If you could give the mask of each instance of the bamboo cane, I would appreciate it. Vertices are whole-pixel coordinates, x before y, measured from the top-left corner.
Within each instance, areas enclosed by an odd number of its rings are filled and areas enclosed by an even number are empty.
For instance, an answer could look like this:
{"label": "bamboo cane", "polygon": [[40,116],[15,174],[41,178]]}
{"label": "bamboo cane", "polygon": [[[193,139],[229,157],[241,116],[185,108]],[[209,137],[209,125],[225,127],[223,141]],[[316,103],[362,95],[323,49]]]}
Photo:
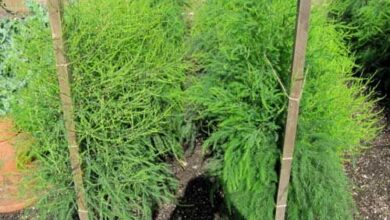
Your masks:
{"label": "bamboo cane", "polygon": [[289,99],[288,111],[285,132],[283,151],[283,155],[281,163],[281,167],[278,192],[277,199],[275,220],[284,220],[287,206],[288,188],[290,177],[296,138],[298,118],[299,116],[299,108],[301,96],[303,88],[305,58],[308,35],[308,30],[311,4],[311,0],[299,0],[298,5],[298,13],[296,25],[296,32],[293,59],[291,70],[291,89]]}
{"label": "bamboo cane", "polygon": [[63,112],[70,157],[74,186],[76,192],[78,209],[78,213],[80,220],[88,220],[88,212],[85,200],[85,192],[83,184],[81,165],[81,158],[79,152],[79,147],[76,138],[75,125],[73,113],[73,106],[71,96],[70,82],[71,74],[68,65],[69,65],[65,53],[65,48],[63,40],[62,27],[62,14],[63,2],[60,0],[48,0],[49,17],[55,54],[56,60],[56,66]]}

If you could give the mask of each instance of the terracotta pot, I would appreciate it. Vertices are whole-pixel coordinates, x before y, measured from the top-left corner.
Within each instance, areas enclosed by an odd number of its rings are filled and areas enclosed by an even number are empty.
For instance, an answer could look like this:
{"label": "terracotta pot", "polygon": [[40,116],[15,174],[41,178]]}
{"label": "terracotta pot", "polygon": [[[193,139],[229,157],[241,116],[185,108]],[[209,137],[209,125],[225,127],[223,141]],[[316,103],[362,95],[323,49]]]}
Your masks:
{"label": "terracotta pot", "polygon": [[23,177],[22,173],[17,168],[16,155],[16,151],[12,143],[17,136],[17,133],[13,131],[13,124],[11,120],[7,119],[0,119],[0,213],[6,213],[15,212],[23,209],[32,204],[33,199],[32,199],[31,195],[20,195],[23,193],[19,193],[19,189],[20,183]]}

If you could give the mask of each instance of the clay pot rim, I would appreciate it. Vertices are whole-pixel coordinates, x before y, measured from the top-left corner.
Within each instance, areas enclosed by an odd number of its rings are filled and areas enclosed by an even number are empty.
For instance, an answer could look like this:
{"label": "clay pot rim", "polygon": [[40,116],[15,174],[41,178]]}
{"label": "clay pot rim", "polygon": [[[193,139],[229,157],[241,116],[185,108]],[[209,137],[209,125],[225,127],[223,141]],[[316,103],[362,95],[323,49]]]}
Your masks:
{"label": "clay pot rim", "polygon": [[[0,198],[0,213],[11,213],[20,211],[34,204],[37,198],[33,193],[27,193],[21,197],[20,195],[16,196],[16,194],[19,194],[19,190],[20,184],[23,178],[27,176],[27,173],[22,170],[13,167],[12,170],[7,170],[5,167],[5,170],[2,170],[1,177],[6,179],[8,175],[13,178],[18,176],[21,179],[16,179],[12,181],[5,185],[4,192]],[[11,153],[11,159],[5,161],[10,161],[11,164],[15,164],[16,167],[16,155],[13,140],[19,133],[13,131],[14,127],[13,124],[13,120],[8,118],[0,118],[0,143],[6,148],[0,149],[1,150],[7,150],[7,148],[11,148],[13,153]],[[3,159],[8,157],[2,157]],[[27,166],[31,166],[28,163]],[[34,185],[34,183],[31,184]]]}

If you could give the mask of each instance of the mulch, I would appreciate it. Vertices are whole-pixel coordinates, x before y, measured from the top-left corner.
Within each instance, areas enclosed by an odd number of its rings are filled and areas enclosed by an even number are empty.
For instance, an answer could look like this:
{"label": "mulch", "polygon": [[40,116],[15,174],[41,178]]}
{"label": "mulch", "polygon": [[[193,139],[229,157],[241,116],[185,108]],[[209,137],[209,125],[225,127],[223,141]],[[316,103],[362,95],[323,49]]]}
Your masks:
{"label": "mulch", "polygon": [[360,216],[355,217],[358,219],[386,220],[390,219],[390,107],[387,114],[387,117],[384,121],[385,128],[377,140],[373,143],[373,147],[367,150],[362,154],[356,158],[354,158],[345,166],[348,175],[353,183],[352,190],[354,199],[355,199]]}

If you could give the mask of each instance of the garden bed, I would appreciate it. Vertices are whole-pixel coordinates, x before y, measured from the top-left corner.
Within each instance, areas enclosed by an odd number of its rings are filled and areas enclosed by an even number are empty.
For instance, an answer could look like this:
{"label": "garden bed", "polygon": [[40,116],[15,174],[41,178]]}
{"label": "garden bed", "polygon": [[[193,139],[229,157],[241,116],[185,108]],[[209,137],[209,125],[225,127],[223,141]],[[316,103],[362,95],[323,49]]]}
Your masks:
{"label": "garden bed", "polygon": [[[183,19],[183,6],[172,2],[159,6],[152,1],[134,1],[132,6],[112,4],[108,1],[92,1],[71,7],[65,14],[65,31],[74,79],[73,84],[77,130],[81,148],[90,215],[99,218],[113,218],[136,219],[154,216],[157,220],[174,219],[218,219],[226,214],[226,206],[233,210],[235,220],[241,215],[249,219],[272,218],[278,173],[278,164],[285,120],[287,98],[284,85],[288,86],[293,39],[295,2],[278,2],[210,1],[199,13]],[[289,200],[289,219],[319,218],[352,219],[352,198],[340,155],[344,152],[358,152],[367,145],[358,146],[375,137],[377,117],[373,111],[374,102],[364,91],[364,85],[351,75],[353,60],[348,54],[335,28],[319,10],[314,10],[308,56],[308,69],[298,135]],[[40,17],[29,21],[30,28],[21,33],[32,39],[20,37],[14,59],[19,63],[12,66],[20,77],[28,76],[31,80],[19,96],[21,101],[13,113],[21,128],[33,133],[39,141],[39,147],[33,148],[33,158],[44,162],[40,173],[44,181],[41,187],[54,186],[54,190],[38,204],[44,217],[73,217],[76,210],[69,167],[64,161],[68,161],[59,106],[52,49],[44,12],[39,10]],[[384,189],[361,190],[367,185],[374,187],[384,186],[389,165],[384,163],[388,157],[386,131],[372,148],[346,166],[356,184],[354,195],[362,215],[371,217],[386,216],[386,212],[376,215],[387,207],[382,204],[389,199]],[[5,219],[19,219],[21,213],[0,216]],[[90,15],[96,12],[105,16],[100,20]],[[185,25],[196,23],[190,32]],[[366,211],[367,207],[378,212]],[[141,7],[146,13],[138,13]],[[208,156],[205,160],[202,148]],[[373,195],[385,195],[379,199]]]}

